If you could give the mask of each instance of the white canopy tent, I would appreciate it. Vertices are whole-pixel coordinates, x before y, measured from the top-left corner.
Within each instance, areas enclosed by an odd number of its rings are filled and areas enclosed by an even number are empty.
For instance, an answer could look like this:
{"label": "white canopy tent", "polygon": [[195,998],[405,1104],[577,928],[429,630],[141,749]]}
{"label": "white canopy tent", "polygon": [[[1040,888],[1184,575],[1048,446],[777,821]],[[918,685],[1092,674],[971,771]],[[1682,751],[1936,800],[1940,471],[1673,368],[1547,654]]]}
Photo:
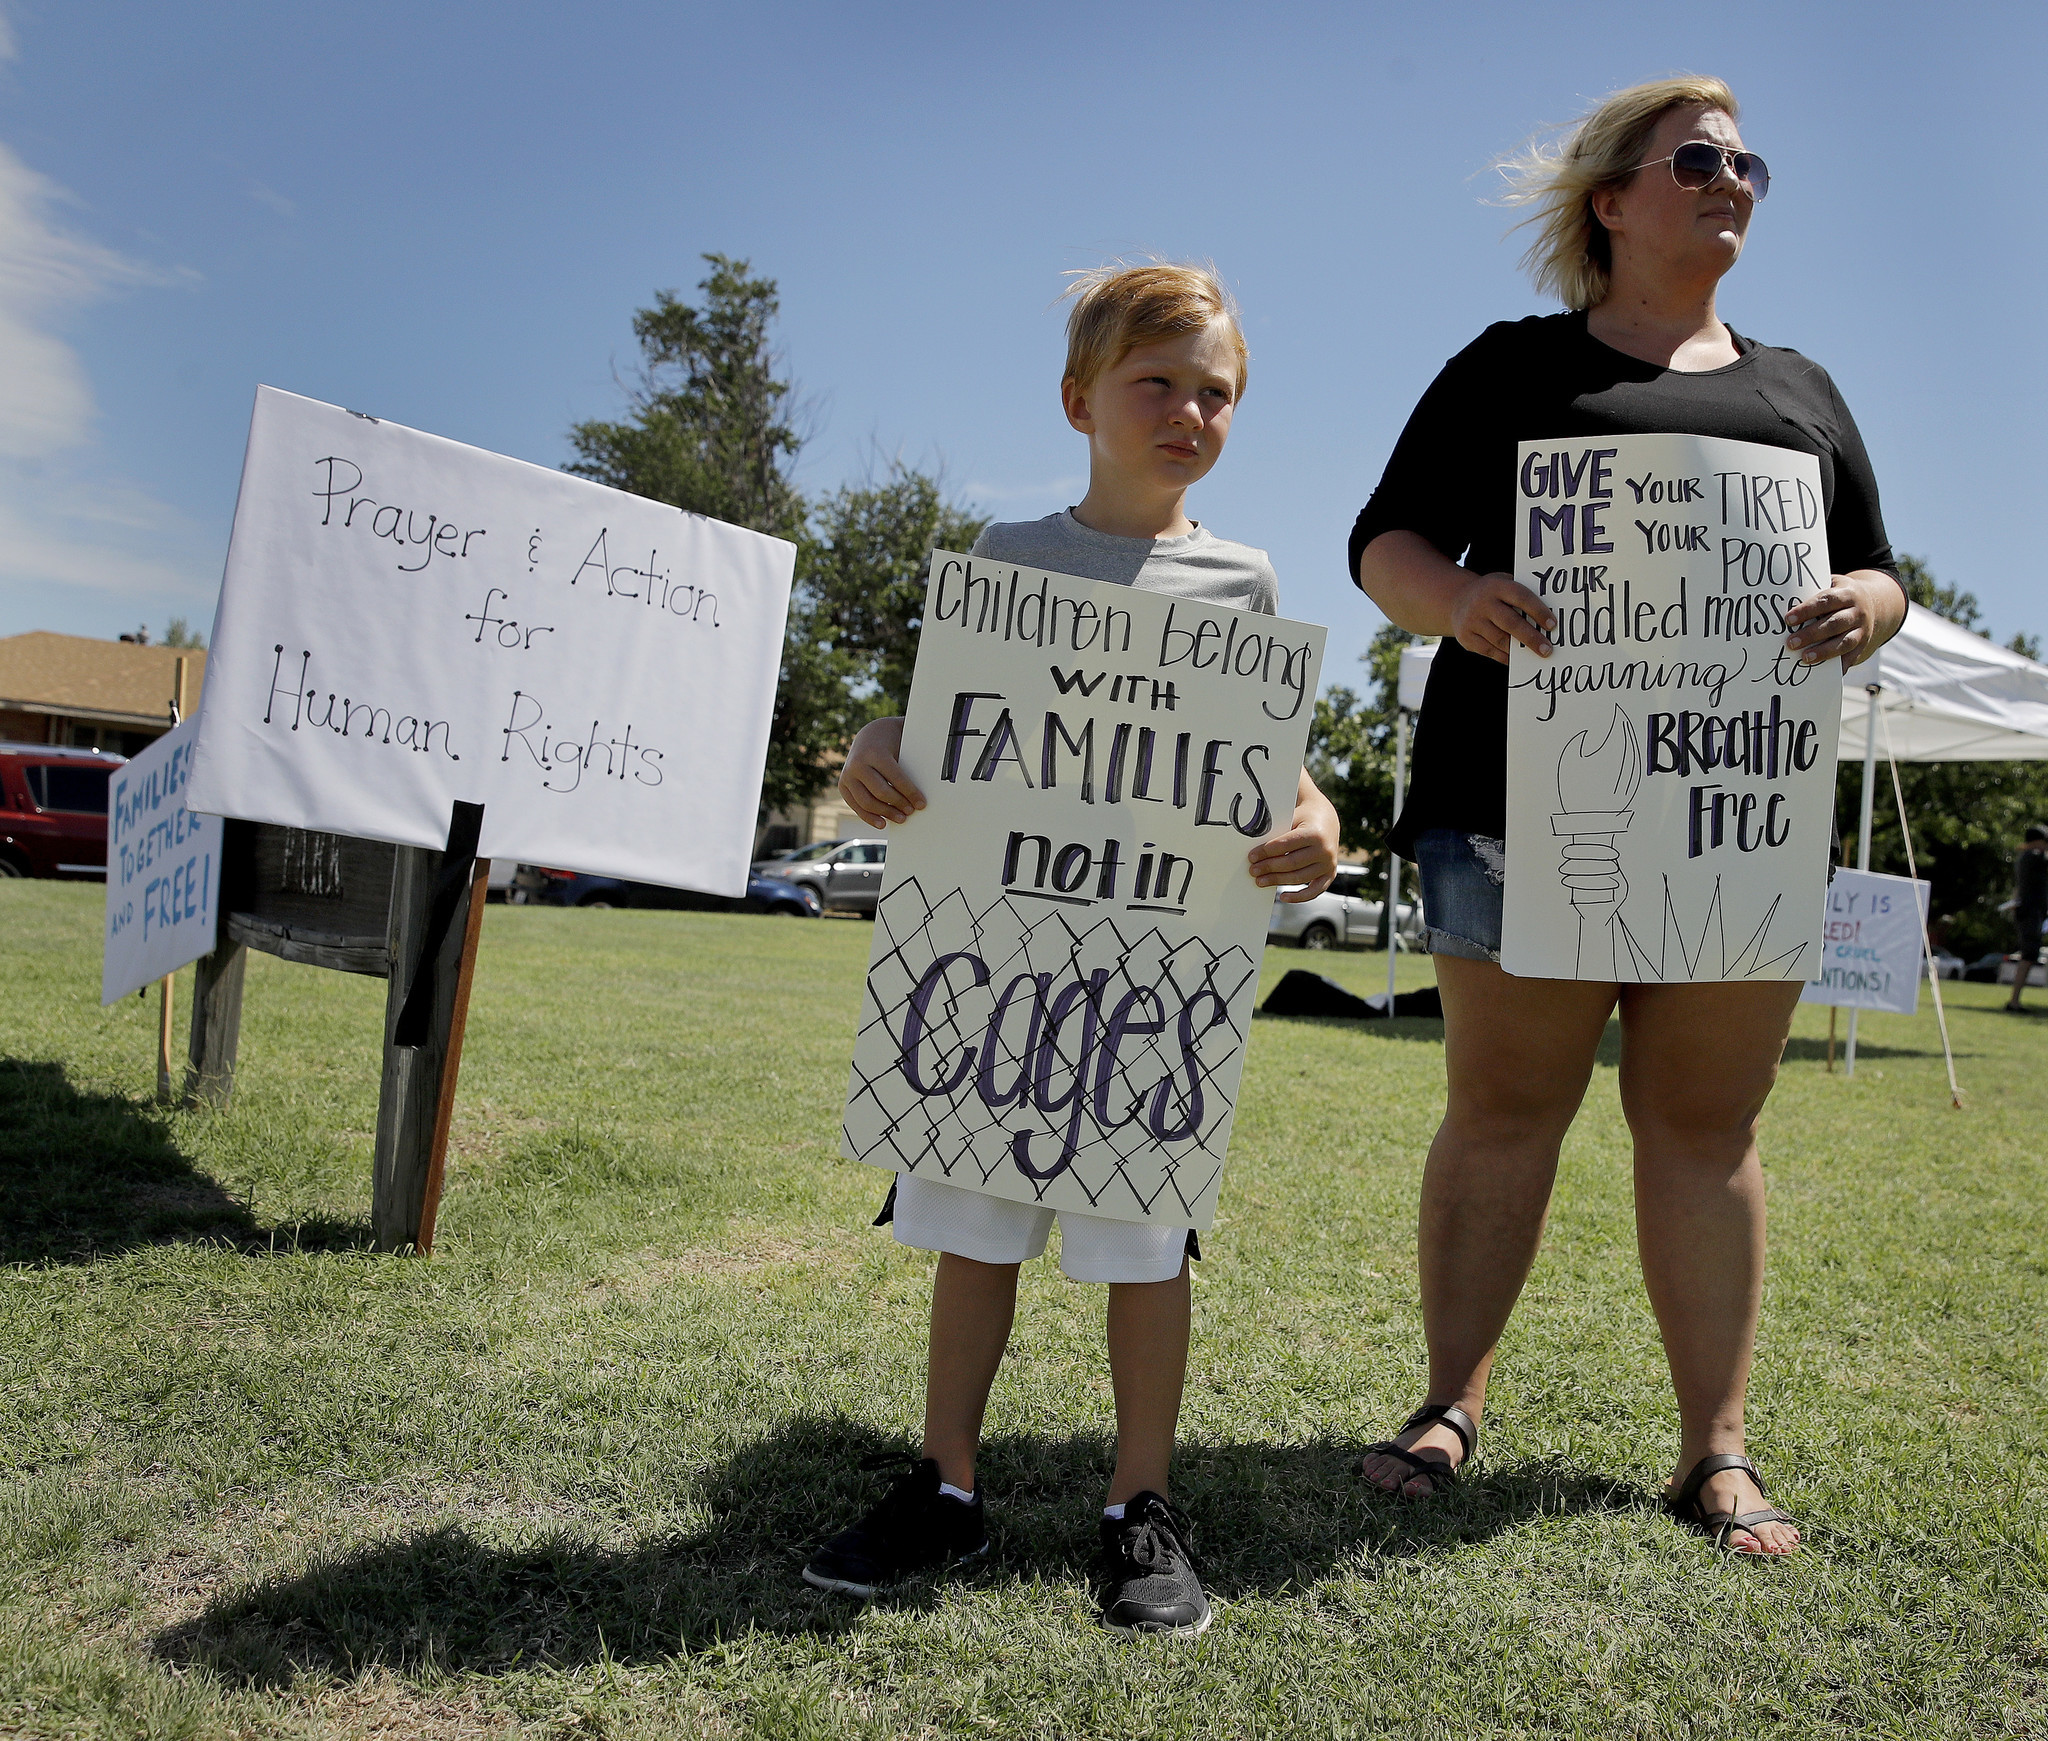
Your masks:
{"label": "white canopy tent", "polygon": [[[1881,734],[1892,760],[1925,763],[1992,760],[2048,760],[2048,669],[1932,612],[1915,607],[1896,636],[1875,657],[1846,674],[1843,696],[1843,724],[1837,759],[1863,762],[1858,839],[1858,869],[1869,869],[1877,750]],[[1845,1056],[1847,1073],[1854,1075],[1859,1011],[1851,1008]],[[1932,978],[1930,946],[1930,986],[1941,1018],[1939,982]],[[1909,870],[1914,870],[1910,834],[1906,840]],[[1945,1059],[1949,1048],[1942,1020]]]}
{"label": "white canopy tent", "polygon": [[1876,684],[1893,753],[1902,762],[2048,759],[2048,669],[1930,611],[1912,609],[1901,631],[1874,659],[1848,673],[1844,688],[1840,759],[1865,759],[1870,741],[1870,684]]}

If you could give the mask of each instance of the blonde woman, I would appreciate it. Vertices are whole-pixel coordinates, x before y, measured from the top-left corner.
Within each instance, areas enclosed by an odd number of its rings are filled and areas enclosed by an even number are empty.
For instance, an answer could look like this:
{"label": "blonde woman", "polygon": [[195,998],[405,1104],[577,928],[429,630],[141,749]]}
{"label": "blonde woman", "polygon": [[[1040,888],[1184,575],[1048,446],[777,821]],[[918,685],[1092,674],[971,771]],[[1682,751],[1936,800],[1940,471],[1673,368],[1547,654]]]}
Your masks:
{"label": "blonde woman", "polygon": [[1362,1473],[1381,1488],[1419,1499],[1447,1485],[1475,1446],[1494,1350],[1538,1250],[1562,1140],[1580,1105],[1608,1016],[1620,1008],[1622,1101],[1632,1134],[1640,1258],[1675,1387],[1682,1437],[1666,1500],[1685,1521],[1736,1553],[1785,1555],[1800,1539],[1745,1453],[1744,1400],[1759,1312],[1766,1218],[1755,1134],[1799,994],[1797,984],[1618,985],[1511,978],[1498,966],[1505,828],[1506,662],[1511,641],[1547,656],[1554,613],[1508,574],[1516,442],[1620,433],[1697,433],[1811,452],[1820,460],[1834,573],[1827,589],[1793,611],[1787,644],[1807,662],[1864,660],[1901,625],[1905,608],[1862,439],[1827,373],[1803,356],[1742,337],[1721,321],[1715,299],[1770,183],[1764,160],[1743,146],[1734,95],[1719,79],[1681,76],[1612,95],[1554,148],[1535,147],[1506,167],[1538,235],[1524,263],[1568,312],[1492,326],[1445,367],[1417,407],[1350,539],[1357,582],[1397,625],[1443,638],[1420,717],[1413,784],[1393,840],[1418,865],[1446,1016],[1448,1103],[1422,1181],[1419,1269],[1430,1374],[1428,1397],[1395,1437],[1370,1448]]}

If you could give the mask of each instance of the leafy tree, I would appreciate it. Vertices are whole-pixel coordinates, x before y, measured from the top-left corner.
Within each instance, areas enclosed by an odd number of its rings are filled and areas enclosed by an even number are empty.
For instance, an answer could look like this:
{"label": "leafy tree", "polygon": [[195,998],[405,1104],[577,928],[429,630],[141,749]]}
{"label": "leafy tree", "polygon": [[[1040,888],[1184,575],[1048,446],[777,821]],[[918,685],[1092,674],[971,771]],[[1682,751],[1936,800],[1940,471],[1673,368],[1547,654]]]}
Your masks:
{"label": "leafy tree", "polygon": [[1402,649],[1419,638],[1389,623],[1377,632],[1360,661],[1367,667],[1371,688],[1366,696],[1347,686],[1333,685],[1317,700],[1306,753],[1308,771],[1339,813],[1344,848],[1384,854],[1392,824],[1399,662]]}
{"label": "leafy tree", "polygon": [[682,303],[672,291],[658,291],[655,306],[637,311],[632,324],[643,354],[640,381],[630,396],[628,421],[584,421],[573,426],[570,441],[580,457],[564,469],[605,484],[775,536],[796,539],[803,529],[804,503],[789,477],[803,438],[789,419],[793,384],[781,377],[769,334],[780,305],[773,280],[748,277],[749,263],[706,253],[710,272],[700,283],[704,307]]}
{"label": "leafy tree", "polygon": [[841,489],[815,504],[799,563],[806,590],[835,649],[844,657],[857,692],[870,701],[872,714],[899,713],[906,707],[916,653],[930,554],[934,548],[966,551],[987,522],[985,517],[946,498],[942,479],[891,462],[881,480]]}
{"label": "leafy tree", "polygon": [[[2028,824],[2048,820],[2048,764],[2037,762],[1958,762],[1898,765],[1920,875],[1932,883],[1930,927],[1936,939],[1967,959],[2011,948],[2011,927],[1999,906],[2011,896],[2012,857]],[[1981,634],[1982,610],[1973,594],[1937,580],[1924,558],[1900,557],[1901,578],[1913,603]],[[1908,868],[1881,733],[1873,796],[1872,869],[1904,876]],[[1860,809],[1861,761],[1844,761],[1838,767],[1837,820],[1847,861],[1854,862]],[[2007,644],[2027,657],[2037,656],[2038,640],[2020,633]]]}
{"label": "leafy tree", "polygon": [[173,617],[165,627],[159,644],[165,647],[180,650],[204,650],[206,646],[205,638],[193,630],[184,617]]}
{"label": "leafy tree", "polygon": [[797,542],[798,556],[763,784],[763,811],[800,806],[830,783],[834,762],[857,727],[886,707],[900,709],[909,688],[928,553],[934,544],[963,549],[980,530],[981,520],[945,498],[941,480],[893,463],[879,482],[839,490],[811,508],[791,480],[801,445],[794,384],[785,377],[771,335],[779,304],[774,280],[750,276],[750,263],[708,253],[699,307],[666,290],[633,318],[642,364],[624,419],[580,421],[569,432],[577,458],[564,469],[610,486]]}

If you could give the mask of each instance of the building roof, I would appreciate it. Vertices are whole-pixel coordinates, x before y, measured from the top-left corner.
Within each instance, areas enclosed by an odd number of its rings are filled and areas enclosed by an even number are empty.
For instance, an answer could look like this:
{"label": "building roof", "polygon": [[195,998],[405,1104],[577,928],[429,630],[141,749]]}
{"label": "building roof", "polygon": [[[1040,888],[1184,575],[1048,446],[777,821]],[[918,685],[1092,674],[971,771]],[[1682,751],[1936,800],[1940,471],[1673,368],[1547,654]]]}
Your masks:
{"label": "building roof", "polygon": [[177,658],[186,658],[186,712],[196,710],[208,655],[203,650],[144,645],[38,631],[0,638],[0,707],[119,723],[169,724]]}

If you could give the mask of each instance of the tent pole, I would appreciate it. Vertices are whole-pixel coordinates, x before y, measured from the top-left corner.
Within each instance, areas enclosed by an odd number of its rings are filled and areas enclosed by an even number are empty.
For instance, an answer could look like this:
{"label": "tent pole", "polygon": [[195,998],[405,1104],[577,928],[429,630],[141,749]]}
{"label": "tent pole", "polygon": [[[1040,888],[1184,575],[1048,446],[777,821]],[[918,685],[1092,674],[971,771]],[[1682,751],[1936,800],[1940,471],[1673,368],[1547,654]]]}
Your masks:
{"label": "tent pole", "polygon": [[[1867,701],[1866,726],[1866,746],[1863,764],[1858,837],[1858,869],[1867,872],[1870,866],[1873,812],[1874,778],[1880,685],[1874,682],[1865,685]],[[1845,1046],[1845,1075],[1853,1077],[1855,1072],[1859,1010],[1851,1007]]]}
{"label": "tent pole", "polygon": [[[1401,860],[1390,845],[1386,905],[1386,917],[1388,936],[1388,977],[1387,981],[1388,1015],[1393,1015],[1392,999],[1395,995],[1395,973],[1399,944],[1398,918]],[[1393,800],[1393,821],[1398,823],[1404,794],[1408,722],[1408,711],[1400,707],[1397,711],[1397,751]]]}

